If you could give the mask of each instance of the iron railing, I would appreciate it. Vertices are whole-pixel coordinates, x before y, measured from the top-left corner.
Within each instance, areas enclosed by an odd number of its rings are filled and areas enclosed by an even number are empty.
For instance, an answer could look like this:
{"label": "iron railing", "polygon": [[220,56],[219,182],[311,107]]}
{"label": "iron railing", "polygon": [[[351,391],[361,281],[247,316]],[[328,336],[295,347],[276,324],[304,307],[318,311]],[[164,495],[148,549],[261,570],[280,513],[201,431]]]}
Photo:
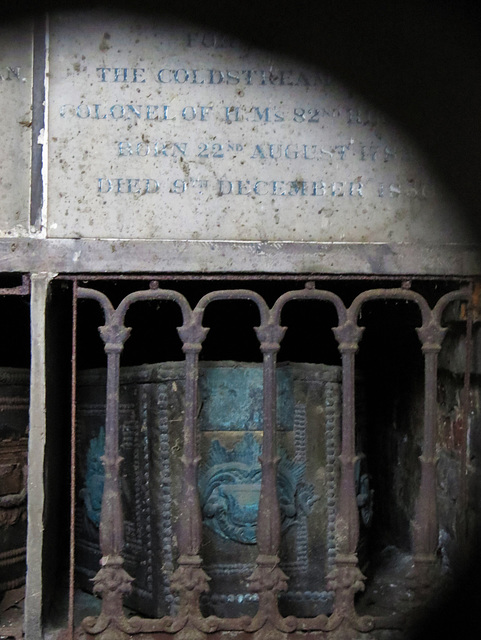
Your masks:
{"label": "iron railing", "polygon": [[[424,357],[424,414],[421,477],[413,524],[413,556],[416,581],[422,586],[429,583],[438,545],[438,521],[436,507],[436,473],[437,359],[447,328],[442,325],[443,312],[451,302],[471,300],[471,289],[463,288],[444,294],[432,308],[422,295],[406,287],[363,290],[348,307],[334,292],[316,289],[314,283],[308,282],[305,288],[283,293],[270,308],[260,294],[248,289],[218,290],[208,293],[192,308],[185,296],[175,290],[159,288],[158,281],[151,281],[149,289],[130,292],[115,308],[106,295],[97,289],[80,287],[74,280],[74,338],[77,319],[77,298],[97,301],[104,313],[104,323],[99,329],[107,359],[106,417],[104,466],[105,476],[100,527],[101,567],[94,579],[94,591],[102,596],[101,615],[85,618],[76,632],[85,638],[107,640],[147,637],[164,638],[175,636],[197,639],[229,632],[237,637],[253,634],[257,637],[281,638],[287,635],[352,639],[356,634],[382,628],[394,628],[402,623],[396,616],[381,617],[359,616],[354,601],[356,593],[363,589],[365,578],[360,570],[356,553],[360,529],[355,484],[355,359],[364,328],[358,324],[362,306],[371,301],[394,300],[411,302],[419,308],[421,319],[417,332]],[[197,444],[197,409],[199,357],[208,329],[202,325],[205,312],[210,303],[221,300],[249,300],[257,306],[260,325],[255,329],[263,362],[263,434],[261,463],[262,475],[257,532],[257,558],[254,570],[248,579],[249,590],[258,594],[258,610],[254,615],[231,618],[201,614],[200,596],[208,589],[208,579],[201,557],[202,519],[197,483],[197,472],[200,459]],[[337,313],[337,326],[332,327],[342,362],[342,437],[336,521],[336,553],[334,567],[326,578],[334,596],[332,614],[306,618],[280,615],[277,596],[287,588],[288,578],[278,564],[281,533],[280,508],[276,489],[277,457],[276,432],[276,359],[286,328],[281,325],[281,315],[286,303],[305,300],[332,305]],[[181,503],[179,507],[178,558],[170,586],[180,599],[177,613],[156,619],[126,617],[123,611],[124,596],[130,592],[132,579],[123,568],[123,519],[120,483],[119,426],[119,389],[120,357],[131,330],[125,323],[126,313],[133,304],[148,301],[172,301],[180,308],[183,323],[178,329],[185,358],[185,385]],[[69,629],[73,635],[73,561],[71,557],[71,593]],[[75,430],[75,414],[73,410],[72,425]],[[72,388],[75,394],[75,377]]]}

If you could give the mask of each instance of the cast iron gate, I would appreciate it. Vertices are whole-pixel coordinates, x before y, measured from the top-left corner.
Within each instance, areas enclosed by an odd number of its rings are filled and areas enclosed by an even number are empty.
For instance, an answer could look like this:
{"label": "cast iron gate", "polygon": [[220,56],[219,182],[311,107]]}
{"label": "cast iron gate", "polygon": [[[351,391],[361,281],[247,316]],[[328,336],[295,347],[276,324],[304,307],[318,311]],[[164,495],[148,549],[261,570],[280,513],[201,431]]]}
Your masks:
{"label": "cast iron gate", "polygon": [[[464,288],[444,294],[431,309],[424,296],[406,287],[363,290],[348,307],[334,292],[316,289],[314,283],[308,282],[304,288],[283,293],[270,308],[261,295],[248,289],[218,290],[208,293],[192,308],[185,296],[175,290],[159,288],[159,281],[150,281],[150,289],[131,292],[115,308],[106,295],[97,289],[78,287],[78,279],[74,279],[74,345],[77,325],[77,298],[94,300],[101,306],[105,322],[99,329],[107,359],[107,382],[104,467],[105,475],[100,524],[101,567],[94,579],[94,591],[103,597],[100,616],[85,618],[76,633],[83,637],[107,639],[151,636],[159,639],[175,636],[186,638],[219,637],[225,633],[239,637],[254,633],[258,637],[307,636],[320,638],[329,636],[351,640],[356,634],[382,628],[393,628],[401,622],[394,616],[384,618],[358,615],[354,603],[355,594],[364,588],[364,578],[358,566],[359,516],[355,485],[356,446],[355,441],[355,358],[364,329],[358,322],[363,304],[377,300],[402,300],[418,306],[422,321],[417,330],[424,359],[424,418],[420,484],[412,531],[416,582],[421,586],[429,583],[431,570],[435,566],[438,535],[436,504],[436,415],[437,359],[447,328],[442,326],[442,315],[447,306],[454,301],[470,301],[472,289]],[[257,306],[260,325],[255,328],[263,363],[263,434],[261,462],[262,475],[257,526],[257,564],[248,579],[248,589],[258,595],[258,611],[252,616],[229,617],[203,616],[199,597],[210,588],[201,555],[202,521],[197,476],[199,461],[197,434],[199,357],[208,329],[202,325],[206,309],[213,301],[249,300]],[[279,460],[276,439],[276,359],[286,328],[281,325],[281,313],[287,303],[304,300],[333,305],[337,315],[337,326],[332,327],[342,362],[342,431],[336,523],[336,554],[333,569],[326,578],[335,598],[332,613],[306,618],[280,615],[277,596],[287,588],[288,577],[279,566],[281,523],[276,477]],[[171,579],[171,588],[178,596],[178,612],[158,619],[128,618],[123,611],[124,596],[130,592],[132,579],[123,568],[123,520],[120,481],[119,428],[119,391],[120,357],[131,330],[125,326],[125,316],[131,305],[147,301],[171,301],[178,305],[182,315],[182,325],[178,329],[185,358],[185,385],[181,501],[177,539],[179,554],[176,569]],[[74,542],[72,525],[69,629],[73,632],[73,598]],[[75,374],[72,381],[72,442],[75,443]],[[72,482],[72,522],[74,517],[75,488]],[[72,468],[75,462],[75,449],[73,445]]]}

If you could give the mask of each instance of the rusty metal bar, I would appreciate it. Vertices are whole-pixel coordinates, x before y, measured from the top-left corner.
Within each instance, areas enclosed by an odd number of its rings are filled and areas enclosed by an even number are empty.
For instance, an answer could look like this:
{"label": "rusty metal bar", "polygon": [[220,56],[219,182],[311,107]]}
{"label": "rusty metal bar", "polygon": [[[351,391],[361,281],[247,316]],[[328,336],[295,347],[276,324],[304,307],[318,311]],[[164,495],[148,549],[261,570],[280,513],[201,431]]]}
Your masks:
{"label": "rusty metal bar", "polygon": [[[83,283],[103,281],[150,281],[154,280],[161,281],[285,281],[305,281],[360,282],[416,282],[439,282],[441,276],[421,275],[412,276],[392,274],[388,275],[360,274],[328,274],[305,272],[300,274],[286,273],[220,273],[216,274],[208,273],[199,274],[191,273],[174,273],[141,274],[110,273],[101,275],[89,273],[75,274],[63,274],[56,276],[56,280],[76,280]],[[466,283],[466,276],[452,276],[442,275],[443,282]]]}
{"label": "rusty metal bar", "polygon": [[340,619],[340,627],[346,639],[354,629],[369,631],[372,627],[372,618],[359,618],[355,610],[354,597],[357,591],[363,590],[365,578],[358,567],[357,550],[359,535],[359,516],[356,497],[354,469],[357,458],[355,444],[355,355],[364,329],[356,324],[357,310],[354,303],[348,310],[348,316],[345,323],[333,329],[334,334],[337,340],[342,359],[342,437],[340,461],[340,480],[336,521],[336,555],[334,568],[328,577],[335,596],[333,617]]}
{"label": "rusty metal bar", "polygon": [[442,296],[437,302],[434,307],[432,311],[433,319],[436,324],[440,325],[443,313],[447,307],[451,302],[458,301],[462,300],[469,301],[471,297],[471,291],[470,287],[466,287],[450,292]]}
{"label": "rusty metal bar", "polygon": [[357,458],[355,446],[355,355],[354,346],[348,346],[340,340],[340,349],[342,356],[342,403],[343,409],[341,453],[340,457],[341,467],[341,476],[339,490],[337,533],[338,559],[342,557],[343,563],[357,563],[356,553],[359,534],[359,522],[357,504],[355,496],[354,467]]}
{"label": "rusty metal bar", "polygon": [[229,301],[238,300],[244,300],[254,302],[258,308],[260,316],[260,322],[261,326],[267,324],[269,320],[269,310],[266,303],[260,294],[250,290],[244,289],[234,289],[232,290],[219,290],[208,293],[201,298],[195,308],[195,313],[203,313],[209,304],[216,301],[229,300]]}
{"label": "rusty metal bar", "polygon": [[[436,451],[435,447],[437,375],[437,364],[438,354],[441,347],[440,342],[431,343],[426,339],[421,337],[425,363],[424,420],[424,429],[422,455],[420,456],[421,468],[421,480],[418,498],[416,502],[413,532],[414,559],[418,569],[418,582],[430,582],[429,565],[435,564],[435,555],[438,543],[438,529],[436,499]],[[421,330],[417,330],[421,334]],[[422,574],[426,574],[425,578]]]}
{"label": "rusty metal bar", "polygon": [[[117,598],[108,598],[103,581],[112,579],[111,574],[115,572],[118,583],[117,593],[127,593],[130,580],[118,569],[123,563],[121,556],[124,542],[123,537],[123,519],[120,489],[119,467],[121,462],[119,451],[118,409],[119,401],[119,379],[120,355],[126,336],[115,332],[116,327],[109,324],[101,328],[101,335],[104,340],[107,361],[106,419],[104,465],[105,471],[104,498],[102,504],[102,512],[100,526],[100,545],[103,555],[102,566],[109,569],[95,579],[95,590],[103,594],[104,611],[112,613],[117,611]],[[110,609],[110,604],[116,608]]]}
{"label": "rusty metal bar", "polygon": [[69,640],[73,640],[74,628],[74,582],[75,560],[75,504],[76,482],[76,385],[77,363],[77,309],[78,282],[74,280],[72,292],[72,330],[71,377],[71,449],[70,472],[70,544],[69,571],[69,588],[68,611],[68,636]]}
{"label": "rusty metal bar", "polygon": [[431,585],[433,568],[436,563],[436,554],[438,543],[438,528],[436,490],[436,467],[437,399],[437,376],[438,356],[447,328],[441,326],[442,313],[448,304],[455,300],[466,299],[469,295],[469,290],[463,289],[445,295],[438,301],[428,317],[423,318],[423,324],[417,331],[422,344],[425,363],[424,421],[423,446],[420,458],[421,466],[421,478],[419,494],[415,507],[415,516],[413,524],[413,538],[415,577],[418,587],[421,591],[427,591]]}
{"label": "rusty metal bar", "polygon": [[467,506],[468,504],[467,474],[468,428],[471,403],[471,373],[473,357],[473,341],[474,291],[471,285],[471,295],[467,305],[466,316],[465,363],[462,397],[460,452],[460,490],[458,512],[459,514],[457,532],[464,542],[467,538],[468,532]]}
{"label": "rusty metal bar", "polygon": [[183,467],[182,488],[182,495],[180,507],[180,524],[177,535],[179,553],[178,566],[172,577],[171,588],[179,593],[180,598],[179,617],[188,622],[190,618],[200,620],[202,616],[200,609],[199,598],[201,593],[208,590],[208,577],[202,567],[202,561],[199,554],[202,537],[202,517],[197,485],[197,470],[200,459],[197,448],[197,422],[198,368],[199,354],[208,330],[202,326],[202,312],[192,314],[188,321],[177,330],[183,343],[183,350],[185,354],[185,389],[183,447],[182,463]]}
{"label": "rusty metal bar", "polygon": [[77,297],[97,300],[103,308],[105,317],[105,325],[98,328],[104,343],[104,349],[107,356],[106,422],[105,431],[105,452],[103,458],[105,473],[99,536],[102,555],[100,569],[94,578],[94,592],[102,594],[102,610],[98,619],[87,619],[82,623],[86,632],[102,634],[111,625],[118,629],[123,617],[122,603],[124,594],[130,592],[132,579],[123,568],[123,518],[120,487],[119,467],[122,459],[119,455],[119,432],[118,415],[119,393],[119,367],[120,355],[124,344],[129,335],[129,330],[123,326],[107,297],[97,291],[79,288]]}
{"label": "rusty metal bar", "polygon": [[261,324],[256,330],[263,356],[263,434],[262,453],[260,458],[262,474],[257,525],[257,541],[258,555],[256,561],[256,567],[248,579],[250,591],[257,592],[259,596],[259,609],[253,621],[254,627],[267,625],[284,632],[292,630],[293,621],[280,615],[278,608],[278,593],[287,589],[287,577],[279,566],[279,551],[281,536],[281,520],[280,507],[277,492],[277,469],[279,460],[276,435],[277,423],[277,396],[276,365],[277,353],[286,329],[275,323],[269,318],[268,322]]}
{"label": "rusty metal bar", "polygon": [[121,301],[116,310],[118,320],[119,324],[124,322],[125,315],[132,304],[142,301],[151,301],[155,300],[162,301],[172,301],[177,303],[181,310],[184,324],[188,323],[190,319],[192,311],[185,297],[181,294],[173,290],[159,289],[155,281],[150,284],[150,290],[142,290],[133,292],[129,294]]}
{"label": "rusty metal bar", "polygon": [[[109,331],[104,331],[102,336],[105,342],[105,350],[107,357],[106,425],[105,432],[105,452],[103,458],[105,473],[104,488],[99,532],[100,546],[102,553],[101,568],[94,580],[94,591],[102,594],[102,613],[107,616],[121,615],[123,595],[129,592],[132,579],[123,569],[123,561],[122,552],[124,543],[123,528],[123,514],[120,487],[120,477],[119,470],[122,459],[119,454],[118,412],[119,396],[119,364],[123,341],[120,336],[109,335]],[[103,329],[109,330],[112,326],[106,325]]]}
{"label": "rusty metal bar", "polygon": [[421,313],[422,320],[422,324],[427,324],[431,316],[431,310],[425,298],[420,294],[414,291],[408,289],[398,288],[393,289],[379,288],[365,291],[358,295],[353,302],[349,310],[350,316],[353,320],[358,318],[361,308],[366,302],[378,300],[401,300],[414,302],[418,307]]}
{"label": "rusty metal bar", "polygon": [[332,292],[323,290],[316,290],[314,282],[310,281],[305,284],[305,288],[285,293],[278,298],[273,306],[272,311],[273,322],[279,325],[282,311],[286,303],[297,300],[317,300],[321,302],[330,302],[336,309],[339,325],[344,324],[347,319],[347,313],[346,308],[340,297]]}

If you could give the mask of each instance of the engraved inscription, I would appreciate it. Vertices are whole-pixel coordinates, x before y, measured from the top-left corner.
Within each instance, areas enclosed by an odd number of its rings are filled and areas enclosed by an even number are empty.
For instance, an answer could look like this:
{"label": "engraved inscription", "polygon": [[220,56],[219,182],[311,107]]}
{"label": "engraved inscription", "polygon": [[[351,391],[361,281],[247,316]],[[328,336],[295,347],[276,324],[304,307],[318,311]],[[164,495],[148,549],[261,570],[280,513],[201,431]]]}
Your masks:
{"label": "engraved inscription", "polygon": [[6,67],[0,67],[0,82],[12,80],[21,81],[21,67],[17,66],[13,67],[14,66],[8,66]]}
{"label": "engraved inscription", "polygon": [[140,21],[134,30],[120,18],[95,13],[83,15],[81,22],[75,12],[52,16],[50,37],[49,174],[49,208],[48,235],[58,237],[107,237],[218,240],[370,241],[418,242],[423,232],[429,241],[452,241],[452,204],[429,173],[413,145],[395,130],[384,116],[325,73],[253,48],[225,35],[178,23],[155,25]]}

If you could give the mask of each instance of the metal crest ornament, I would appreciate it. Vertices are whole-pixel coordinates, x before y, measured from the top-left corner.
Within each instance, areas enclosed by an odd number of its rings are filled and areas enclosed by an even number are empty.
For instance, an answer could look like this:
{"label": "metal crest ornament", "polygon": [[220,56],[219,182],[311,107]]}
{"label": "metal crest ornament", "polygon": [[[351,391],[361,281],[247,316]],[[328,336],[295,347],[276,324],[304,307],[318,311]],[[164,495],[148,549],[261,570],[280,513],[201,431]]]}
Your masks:
{"label": "metal crest ornament", "polygon": [[[246,544],[255,544],[257,540],[256,534],[262,473],[260,461],[261,445],[249,431],[231,450],[223,447],[218,440],[214,440],[211,445],[207,463],[200,474],[199,487],[204,524],[224,539]],[[308,515],[311,511],[313,503],[318,499],[314,494],[314,486],[303,481],[306,465],[288,459],[286,452],[281,449],[277,475],[277,489],[281,514],[281,529],[284,530],[296,524],[297,517],[301,514]]]}

